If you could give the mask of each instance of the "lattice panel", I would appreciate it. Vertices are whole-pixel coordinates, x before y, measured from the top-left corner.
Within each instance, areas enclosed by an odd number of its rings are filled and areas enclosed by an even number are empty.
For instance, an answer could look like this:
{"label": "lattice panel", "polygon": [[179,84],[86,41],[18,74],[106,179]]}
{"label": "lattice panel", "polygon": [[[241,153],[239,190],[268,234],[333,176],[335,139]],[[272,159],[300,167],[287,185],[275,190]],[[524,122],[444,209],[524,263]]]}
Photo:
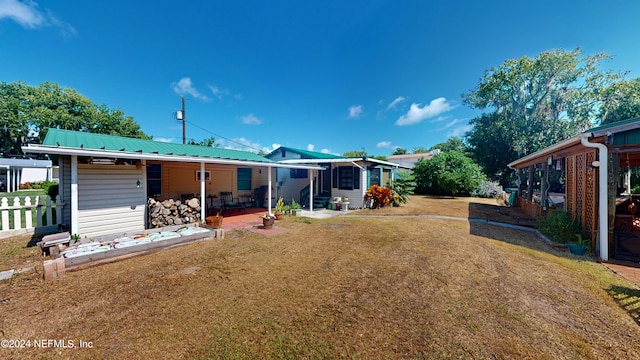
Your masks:
{"label": "lattice panel", "polygon": [[584,201],[585,177],[586,169],[585,158],[584,153],[580,153],[575,155],[575,197],[575,209],[573,215],[575,216],[579,216],[582,224],[584,225]]}
{"label": "lattice panel", "polygon": [[[597,212],[596,205],[596,187],[597,171],[601,171],[593,168],[587,168],[584,187],[585,196],[583,204],[583,228],[589,231],[592,239],[593,239],[597,228],[596,221]],[[584,164],[591,164],[595,159],[595,151],[590,151],[585,153],[586,160]]]}
{"label": "lattice panel", "polygon": [[565,201],[567,213],[575,217],[575,176],[575,156],[567,156],[565,159],[565,173],[566,171],[565,189],[566,201]]}

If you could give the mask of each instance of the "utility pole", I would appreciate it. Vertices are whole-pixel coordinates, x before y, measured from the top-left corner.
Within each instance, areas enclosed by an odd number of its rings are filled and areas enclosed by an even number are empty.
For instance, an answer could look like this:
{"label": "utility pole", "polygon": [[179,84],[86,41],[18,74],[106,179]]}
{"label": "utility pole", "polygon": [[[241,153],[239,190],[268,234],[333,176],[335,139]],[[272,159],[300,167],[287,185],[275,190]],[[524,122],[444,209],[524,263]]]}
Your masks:
{"label": "utility pole", "polygon": [[182,109],[181,113],[182,115],[182,120],[183,124],[182,131],[182,136],[183,144],[186,144],[186,120],[185,105],[185,101],[184,97],[181,97]]}

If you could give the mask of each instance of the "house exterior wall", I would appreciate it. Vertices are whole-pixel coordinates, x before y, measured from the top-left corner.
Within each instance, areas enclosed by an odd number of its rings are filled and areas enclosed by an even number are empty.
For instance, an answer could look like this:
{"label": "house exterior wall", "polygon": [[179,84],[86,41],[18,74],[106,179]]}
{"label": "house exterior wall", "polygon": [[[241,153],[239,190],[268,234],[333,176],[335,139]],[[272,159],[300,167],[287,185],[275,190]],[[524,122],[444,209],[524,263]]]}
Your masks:
{"label": "house exterior wall", "polygon": [[59,186],[59,195],[61,199],[65,205],[63,208],[63,216],[60,224],[67,226],[71,226],[71,161],[70,156],[59,156],[60,177],[61,175]]}
{"label": "house exterior wall", "polygon": [[78,164],[78,234],[82,237],[90,237],[104,235],[119,232],[137,231],[145,229],[145,210],[147,200],[144,186],[136,187],[137,181],[143,179],[143,169],[138,169],[133,165],[100,165]]}

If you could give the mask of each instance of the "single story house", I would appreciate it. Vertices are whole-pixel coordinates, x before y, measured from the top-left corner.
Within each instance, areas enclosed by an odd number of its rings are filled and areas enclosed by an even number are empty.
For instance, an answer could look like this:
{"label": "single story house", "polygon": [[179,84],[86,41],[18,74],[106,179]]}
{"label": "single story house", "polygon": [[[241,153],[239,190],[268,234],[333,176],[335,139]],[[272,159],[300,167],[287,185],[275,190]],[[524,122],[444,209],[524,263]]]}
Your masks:
{"label": "single story house", "polygon": [[389,161],[397,164],[403,167],[411,169],[415,167],[416,162],[421,159],[430,160],[436,154],[440,153],[440,149],[434,149],[433,151],[425,153],[410,154],[392,155],[388,156],[387,159]]}
{"label": "single story house", "polygon": [[258,188],[266,189],[264,205],[271,213],[272,199],[273,168],[281,168],[310,171],[317,170],[318,166],[299,164],[280,164],[264,157],[250,152],[184,144],[177,144],[58,129],[49,129],[42,144],[30,144],[22,148],[25,153],[47,154],[57,157],[60,168],[60,178],[59,193],[64,203],[62,223],[68,225],[72,234],[78,234],[83,238],[123,232],[139,231],[148,228],[147,206],[149,198],[159,200],[197,198],[201,206],[200,219],[205,218],[207,207],[220,200],[213,197],[223,192],[231,192],[236,199],[245,197],[245,201],[252,202]]}
{"label": "single story house", "polygon": [[631,169],[640,165],[640,118],[633,118],[589,129],[578,135],[511,162],[508,166],[517,171],[518,181],[518,205],[533,215],[543,216],[550,207],[558,207],[564,210],[580,223],[586,237],[591,238],[592,246],[603,261],[608,261],[611,253],[617,259],[640,261],[640,214],[636,212],[640,205],[640,198],[631,192]]}
{"label": "single story house", "polygon": [[33,159],[27,157],[21,158],[0,158],[0,192],[10,192],[17,191],[20,185],[29,182],[53,181],[57,181],[58,173],[58,168],[53,166],[51,160]]}
{"label": "single story house", "polygon": [[[366,207],[365,200],[365,194],[368,188],[373,185],[379,185],[384,186],[394,179],[394,170],[402,166],[395,163],[364,157],[355,158],[286,147],[280,147],[265,156],[269,159],[275,161],[279,164],[299,165],[303,164],[319,166],[321,169],[316,172],[303,169],[290,169],[280,168],[276,170],[277,187],[276,192],[287,204],[292,199],[306,206],[313,204],[312,208],[326,207],[333,197],[348,198],[348,207],[353,209]],[[310,203],[308,199],[314,199]]]}

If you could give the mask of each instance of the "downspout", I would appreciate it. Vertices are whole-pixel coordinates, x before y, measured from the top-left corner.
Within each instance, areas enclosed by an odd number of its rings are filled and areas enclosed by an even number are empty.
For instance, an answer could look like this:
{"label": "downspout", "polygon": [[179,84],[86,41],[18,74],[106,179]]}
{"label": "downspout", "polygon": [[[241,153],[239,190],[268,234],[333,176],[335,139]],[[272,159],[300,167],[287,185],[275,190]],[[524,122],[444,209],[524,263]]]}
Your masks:
{"label": "downspout", "polygon": [[599,194],[598,205],[598,221],[599,231],[598,235],[599,241],[600,258],[604,261],[608,261],[608,205],[608,152],[606,145],[599,143],[592,143],[587,140],[594,134],[590,133],[581,133],[581,144],[586,147],[598,149],[600,163],[598,171]]}
{"label": "downspout", "polygon": [[200,202],[201,212],[200,217],[201,215],[201,221],[205,220],[207,213],[206,199],[205,188],[206,184],[205,183],[206,179],[205,172],[205,163],[201,161],[200,166]]}

